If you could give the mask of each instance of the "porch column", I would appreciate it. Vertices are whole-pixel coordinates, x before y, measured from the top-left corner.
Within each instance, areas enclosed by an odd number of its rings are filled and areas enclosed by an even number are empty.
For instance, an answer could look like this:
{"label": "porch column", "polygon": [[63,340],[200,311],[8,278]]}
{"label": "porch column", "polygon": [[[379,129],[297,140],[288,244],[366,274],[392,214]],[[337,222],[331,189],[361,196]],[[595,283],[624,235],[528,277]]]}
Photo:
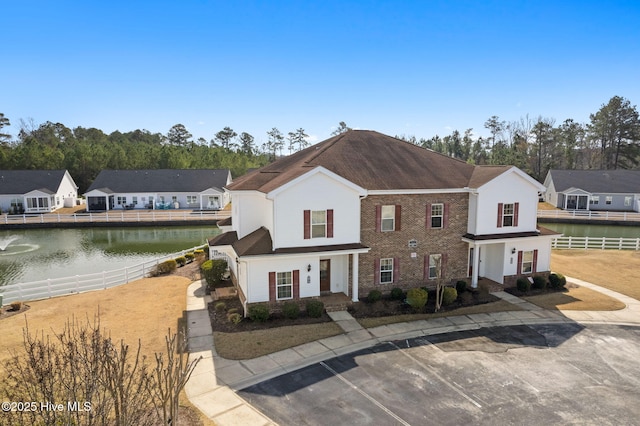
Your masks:
{"label": "porch column", "polygon": [[479,246],[476,244],[474,244],[473,259],[472,274],[472,278],[471,287],[473,288],[477,288],[478,284],[479,268]]}
{"label": "porch column", "polygon": [[352,256],[352,302],[358,302],[359,298],[358,291],[358,285],[359,265],[358,267],[359,259],[359,254],[355,252]]}

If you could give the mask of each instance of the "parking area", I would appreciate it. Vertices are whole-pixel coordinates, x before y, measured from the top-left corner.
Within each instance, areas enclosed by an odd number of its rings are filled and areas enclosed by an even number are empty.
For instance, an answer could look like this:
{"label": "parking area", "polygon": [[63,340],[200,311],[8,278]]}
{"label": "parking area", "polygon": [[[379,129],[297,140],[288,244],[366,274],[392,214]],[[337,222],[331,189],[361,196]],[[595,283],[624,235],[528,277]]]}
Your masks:
{"label": "parking area", "polygon": [[359,425],[382,424],[421,425],[428,424],[449,425],[472,424],[510,425],[537,424],[637,424],[640,411],[640,328],[606,325],[583,326],[575,324],[526,325],[486,328],[383,343],[371,348],[331,359],[242,390],[238,394],[280,425]]}

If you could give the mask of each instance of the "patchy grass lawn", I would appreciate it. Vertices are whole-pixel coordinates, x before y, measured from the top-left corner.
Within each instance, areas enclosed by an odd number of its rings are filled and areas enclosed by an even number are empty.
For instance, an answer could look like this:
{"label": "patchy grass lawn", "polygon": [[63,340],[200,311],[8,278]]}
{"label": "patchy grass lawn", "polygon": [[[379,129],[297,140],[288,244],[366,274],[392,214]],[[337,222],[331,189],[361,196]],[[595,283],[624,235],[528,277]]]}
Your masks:
{"label": "patchy grass lawn", "polygon": [[364,328],[371,328],[379,326],[403,322],[422,320],[426,320],[436,318],[471,314],[500,312],[521,310],[521,308],[505,301],[502,300],[480,305],[464,307],[452,311],[426,314],[412,314],[370,318],[362,318],[357,320]]}
{"label": "patchy grass lawn", "polygon": [[552,270],[560,272],[565,275],[580,279],[623,294],[640,301],[640,252],[615,250],[552,250],[551,263]]}
{"label": "patchy grass lawn", "polygon": [[569,310],[592,311],[611,311],[624,309],[626,305],[620,301],[593,290],[583,287],[567,285],[567,292],[553,292],[534,296],[522,297],[526,300],[545,309],[552,310]]}
{"label": "patchy grass lawn", "polygon": [[547,202],[539,202],[538,205],[538,210],[561,210]]}
{"label": "patchy grass lawn", "polygon": [[254,358],[324,338],[334,336],[343,333],[342,329],[334,322],[293,326],[287,326],[270,329],[232,333],[214,332],[214,341],[216,349],[219,355],[227,359],[240,360]]}
{"label": "patchy grass lawn", "polygon": [[[10,357],[11,350],[22,351],[23,331],[26,319],[31,333],[40,332],[51,335],[62,330],[67,319],[74,316],[83,322],[87,317],[92,320],[99,310],[102,330],[109,332],[113,340],[118,341],[122,339],[132,347],[136,347],[139,339],[142,345],[142,352],[152,361],[154,352],[165,352],[165,337],[169,327],[174,333],[186,307],[186,291],[191,279],[175,276],[146,278],[124,285],[102,290],[38,301],[28,302],[30,309],[25,312],[0,320],[0,375],[2,373],[4,361]],[[192,406],[182,391],[181,405]],[[199,415],[204,425],[213,425],[211,421],[203,415]]]}

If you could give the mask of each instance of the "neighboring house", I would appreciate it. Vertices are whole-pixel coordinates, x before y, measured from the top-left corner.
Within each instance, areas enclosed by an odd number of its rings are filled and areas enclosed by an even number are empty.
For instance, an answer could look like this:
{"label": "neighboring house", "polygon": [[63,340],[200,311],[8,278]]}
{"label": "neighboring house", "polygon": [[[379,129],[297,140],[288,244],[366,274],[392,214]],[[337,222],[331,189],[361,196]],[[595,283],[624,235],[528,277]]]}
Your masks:
{"label": "neighboring house", "polygon": [[105,211],[117,209],[195,209],[216,210],[224,208],[229,203],[229,194],[224,190],[225,186],[231,183],[231,174],[229,170],[200,169],[196,170],[184,169],[161,169],[157,170],[102,170],[85,194],[87,202],[87,211]]}
{"label": "neighboring house", "polygon": [[78,188],[70,174],[65,170],[0,170],[0,210],[5,213],[43,213],[50,212],[63,207],[70,207],[76,204]]}
{"label": "neighboring house", "polygon": [[305,149],[239,178],[227,187],[232,196],[232,218],[221,225],[226,232],[210,240],[211,254],[224,253],[230,258],[230,269],[244,305],[269,301],[272,309],[282,301],[309,298],[331,293],[343,293],[355,301],[373,289],[388,291],[395,287],[406,288],[447,284],[466,278],[476,287],[480,275],[501,283],[513,283],[517,276],[549,272],[551,240],[556,233],[536,228],[538,192],[544,190],[543,186],[517,168],[506,166],[478,167],[373,131],[352,130]]}
{"label": "neighboring house", "polygon": [[567,210],[620,211],[631,211],[640,212],[640,170],[549,170],[544,182],[546,189],[545,200],[556,207]]}

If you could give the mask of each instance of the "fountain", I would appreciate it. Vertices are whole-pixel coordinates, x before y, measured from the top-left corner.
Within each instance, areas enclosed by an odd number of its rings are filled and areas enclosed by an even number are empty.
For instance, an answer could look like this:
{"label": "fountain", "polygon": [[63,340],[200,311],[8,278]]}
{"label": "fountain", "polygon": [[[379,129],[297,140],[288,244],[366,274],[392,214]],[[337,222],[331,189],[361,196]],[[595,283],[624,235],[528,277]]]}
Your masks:
{"label": "fountain", "polygon": [[9,245],[14,241],[19,239],[20,237],[13,235],[15,236],[10,236],[0,240],[0,251],[6,251]]}

